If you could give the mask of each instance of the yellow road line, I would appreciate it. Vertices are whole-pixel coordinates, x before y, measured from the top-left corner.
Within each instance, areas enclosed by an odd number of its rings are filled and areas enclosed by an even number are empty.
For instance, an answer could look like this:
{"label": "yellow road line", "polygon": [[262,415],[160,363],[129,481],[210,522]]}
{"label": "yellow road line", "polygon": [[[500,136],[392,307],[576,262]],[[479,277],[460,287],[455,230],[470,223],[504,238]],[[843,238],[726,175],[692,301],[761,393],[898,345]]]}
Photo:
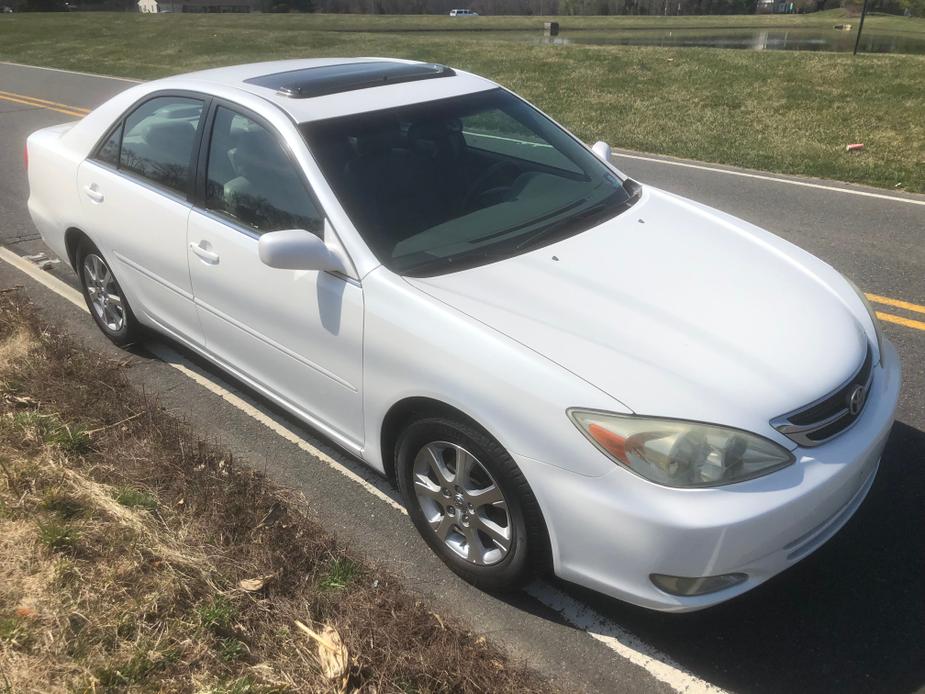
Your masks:
{"label": "yellow road line", "polygon": [[78,111],[82,111],[88,113],[91,109],[84,108],[31,96],[0,90],[0,95],[9,96],[41,103],[47,105],[59,107],[67,110]]}
{"label": "yellow road line", "polygon": [[925,314],[925,306],[920,305],[905,301],[882,296],[874,294],[866,294],[867,298],[873,302],[911,311]]}
{"label": "yellow road line", "polygon": [[80,117],[86,116],[89,111],[75,107],[66,107],[63,105],[52,105],[49,103],[43,103],[45,100],[38,100],[20,95],[0,91],[0,100],[16,103],[57,112],[66,115]]}
{"label": "yellow road line", "polygon": [[925,331],[925,322],[910,319],[879,311],[875,313],[880,320],[904,326],[910,328]]}

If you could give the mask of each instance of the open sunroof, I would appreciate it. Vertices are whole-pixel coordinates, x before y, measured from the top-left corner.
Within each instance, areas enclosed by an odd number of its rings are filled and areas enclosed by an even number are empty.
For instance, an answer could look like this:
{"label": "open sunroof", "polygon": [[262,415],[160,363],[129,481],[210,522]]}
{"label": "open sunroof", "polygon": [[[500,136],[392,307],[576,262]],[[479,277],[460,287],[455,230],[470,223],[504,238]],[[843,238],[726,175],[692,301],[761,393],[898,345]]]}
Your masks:
{"label": "open sunroof", "polygon": [[454,76],[455,72],[450,68],[439,64],[405,63],[386,61],[369,61],[305,68],[255,77],[244,82],[276,90],[280,94],[294,98],[308,98],[399,83]]}

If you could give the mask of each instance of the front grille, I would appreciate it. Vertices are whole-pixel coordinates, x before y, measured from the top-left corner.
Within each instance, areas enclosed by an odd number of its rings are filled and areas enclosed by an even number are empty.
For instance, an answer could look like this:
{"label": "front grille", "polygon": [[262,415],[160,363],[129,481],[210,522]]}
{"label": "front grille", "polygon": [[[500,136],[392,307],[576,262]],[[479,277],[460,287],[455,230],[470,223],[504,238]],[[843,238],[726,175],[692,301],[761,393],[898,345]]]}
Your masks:
{"label": "front grille", "polygon": [[858,418],[862,412],[869,392],[873,373],[873,354],[869,344],[864,361],[858,370],[848,381],[833,392],[817,401],[774,419],[771,423],[776,429],[801,446],[813,447],[824,443],[850,427]]}

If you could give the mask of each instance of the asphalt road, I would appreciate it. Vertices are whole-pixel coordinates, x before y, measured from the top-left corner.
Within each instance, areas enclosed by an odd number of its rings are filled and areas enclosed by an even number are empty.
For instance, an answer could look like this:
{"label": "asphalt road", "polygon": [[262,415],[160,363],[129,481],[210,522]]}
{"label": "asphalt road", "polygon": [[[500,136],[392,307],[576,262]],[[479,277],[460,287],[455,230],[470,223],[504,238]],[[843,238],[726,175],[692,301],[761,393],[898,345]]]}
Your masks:
{"label": "asphalt road", "polygon": [[[462,584],[431,556],[402,514],[328,465],[323,465],[240,410],[150,355],[157,345],[133,354],[132,378],[166,406],[282,483],[302,491],[314,512],[341,538],[390,568],[444,612],[454,613],[569,689],[591,691],[703,691],[707,682],[727,690],[755,692],[925,692],[925,328],[925,312],[882,303],[885,333],[896,343],[904,362],[905,384],[896,423],[874,487],[860,511],[839,534],[809,558],[745,596],[708,611],[686,615],[660,615],[554,582],[561,591],[610,620],[601,630],[626,629],[620,639],[647,657],[632,657],[568,624],[544,603],[525,595],[502,601]],[[626,153],[618,164],[637,179],[717,207],[765,227],[827,260],[869,293],[925,305],[925,197],[829,182],[781,177],[771,180],[743,175],[741,171]],[[72,119],[79,109],[91,108],[130,84],[122,81],[0,64],[0,243],[23,255],[43,249],[25,208],[27,189],[22,161],[24,137],[37,128]],[[115,353],[83,312],[4,263],[0,263],[0,288],[22,283],[45,315],[96,348]],[[301,425],[276,412],[275,416],[299,436],[359,474],[370,477],[362,468]],[[59,267],[53,274],[74,285],[73,272]],[[229,380],[201,362],[205,373]],[[657,661],[671,661],[667,677]],[[254,397],[261,409],[276,410]],[[389,495],[388,485],[372,481]]]}

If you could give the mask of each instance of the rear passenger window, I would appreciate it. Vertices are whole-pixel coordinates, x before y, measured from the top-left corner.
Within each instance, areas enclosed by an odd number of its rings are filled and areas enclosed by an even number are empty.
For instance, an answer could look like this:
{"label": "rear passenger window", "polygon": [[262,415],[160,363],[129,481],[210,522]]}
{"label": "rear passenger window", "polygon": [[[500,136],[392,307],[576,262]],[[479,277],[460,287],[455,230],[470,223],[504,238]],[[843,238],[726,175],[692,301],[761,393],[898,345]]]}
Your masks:
{"label": "rear passenger window", "polygon": [[196,134],[203,108],[203,102],[195,99],[171,96],[164,96],[148,100],[126,118],[122,139],[119,166],[157,184],[185,194],[190,180],[190,166]]}
{"label": "rear passenger window", "polygon": [[97,152],[96,159],[100,161],[114,166],[118,166],[119,159],[120,141],[122,130],[122,123],[120,123],[113,131],[104,143],[100,147]]}
{"label": "rear passenger window", "polygon": [[260,233],[289,229],[304,229],[322,236],[323,230],[323,218],[306,188],[298,169],[281,144],[275,134],[252,119],[220,106],[215,114],[210,145],[207,172],[206,207],[222,213]]}

